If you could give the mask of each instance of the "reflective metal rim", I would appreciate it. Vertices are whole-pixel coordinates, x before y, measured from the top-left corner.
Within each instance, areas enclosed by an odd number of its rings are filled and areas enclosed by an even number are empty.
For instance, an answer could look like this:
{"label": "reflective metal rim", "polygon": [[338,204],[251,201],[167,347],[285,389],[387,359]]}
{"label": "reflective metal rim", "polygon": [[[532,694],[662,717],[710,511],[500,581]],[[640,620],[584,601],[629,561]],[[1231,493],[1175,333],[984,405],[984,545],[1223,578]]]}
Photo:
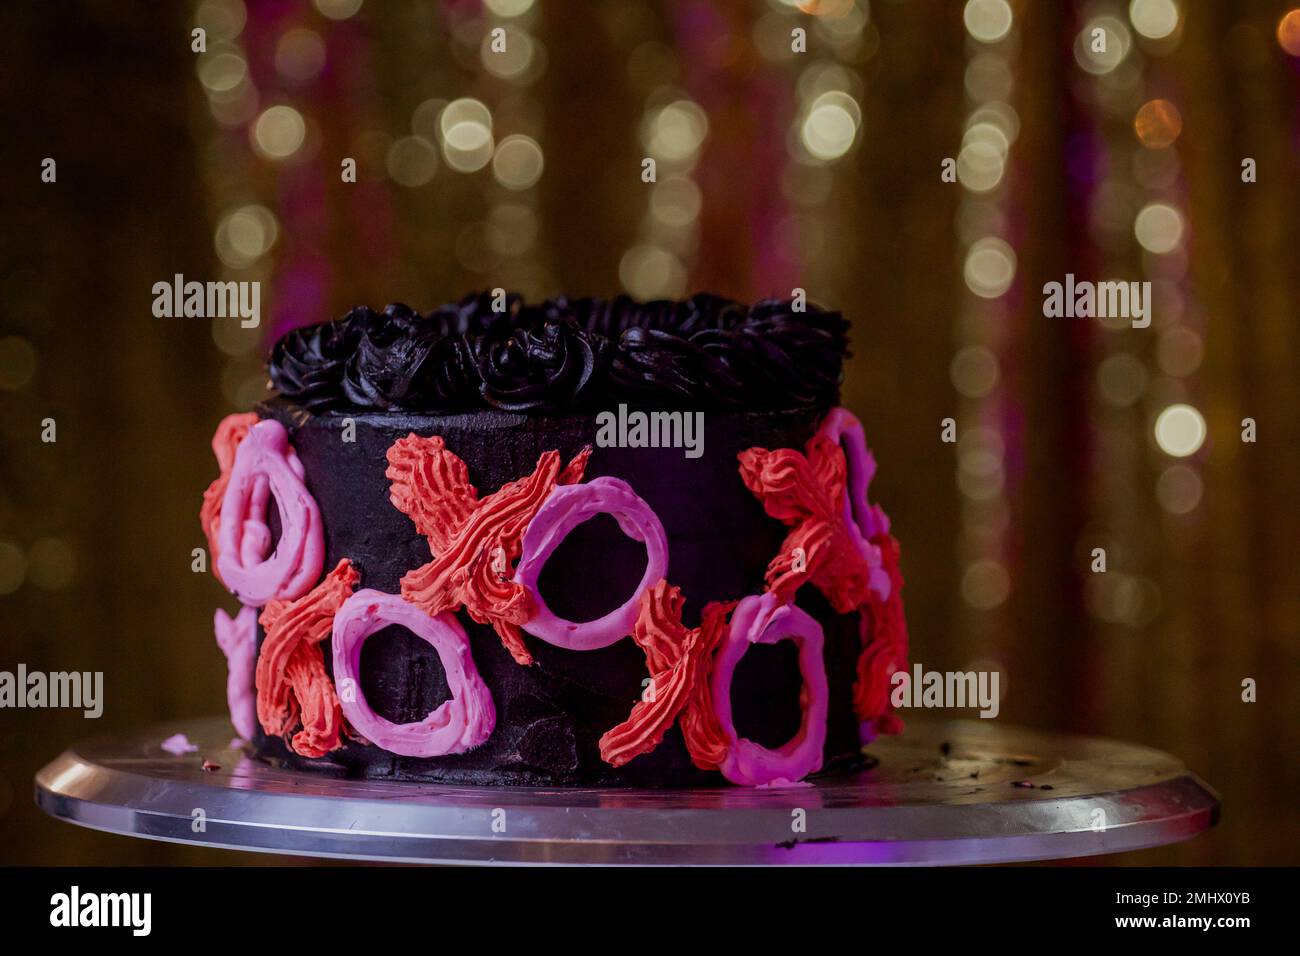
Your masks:
{"label": "reflective metal rim", "polygon": [[[904,736],[876,741],[867,750],[879,764],[857,774],[824,776],[807,785],[754,789],[731,787],[665,790],[486,788],[340,779],[273,768],[231,747],[229,724],[218,718],[176,724],[123,738],[87,741],[64,752],[36,776],[36,801],[47,813],[76,824],[120,834],[221,848],[349,859],[432,863],[728,865],[969,864],[1068,858],[1147,848],[1187,839],[1215,825],[1219,809],[1218,795],[1170,755],[1142,746],[1093,738],[1051,735],[977,720],[943,721],[910,717]],[[160,750],[159,742],[178,731],[199,746],[195,753],[175,756]],[[219,769],[204,771],[205,759]]]}

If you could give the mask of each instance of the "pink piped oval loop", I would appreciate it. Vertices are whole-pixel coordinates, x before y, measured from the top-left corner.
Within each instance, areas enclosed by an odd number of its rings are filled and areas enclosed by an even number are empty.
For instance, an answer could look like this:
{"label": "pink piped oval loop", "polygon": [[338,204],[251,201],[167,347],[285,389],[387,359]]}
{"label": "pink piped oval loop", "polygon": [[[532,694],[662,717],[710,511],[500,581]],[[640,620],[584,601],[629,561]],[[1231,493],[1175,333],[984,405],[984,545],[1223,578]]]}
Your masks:
{"label": "pink piped oval loop", "polygon": [[[474,664],[467,635],[452,613],[445,613],[432,617],[399,596],[365,588],[349,597],[334,616],[332,636],[334,678],[343,714],[361,736],[382,749],[405,756],[432,757],[464,752],[485,742],[495,727],[495,711],[492,696]],[[452,697],[435,708],[422,721],[395,725],[373,711],[364,698],[359,681],[360,653],[366,639],[382,628],[395,624],[406,628],[432,646],[441,660]]]}
{"label": "pink piped oval loop", "polygon": [[[522,541],[522,551],[513,581],[528,590],[536,611],[523,627],[527,632],[553,645],[572,650],[592,650],[609,646],[631,633],[638,614],[640,598],[645,590],[667,576],[668,550],[665,532],[656,514],[623,480],[610,477],[600,477],[586,483],[556,486],[528,527]],[[613,516],[624,533],[645,545],[647,553],[646,569],[635,591],[624,604],[600,618],[589,622],[573,622],[560,618],[547,606],[537,587],[542,567],[565,537],[578,525],[602,512]]]}
{"label": "pink piped oval loop", "polygon": [[890,584],[888,576],[881,567],[879,550],[870,540],[890,531],[890,522],[883,510],[868,501],[868,487],[876,472],[877,464],[866,443],[864,429],[859,419],[843,407],[837,407],[826,416],[819,429],[820,433],[844,449],[847,468],[844,508],[844,524],[855,546],[871,567],[870,585],[882,601],[889,596]]}
{"label": "pink piped oval loop", "polygon": [[[713,709],[729,747],[719,769],[730,782],[750,786],[794,783],[822,767],[829,694],[823,659],[824,632],[818,622],[794,604],[780,605],[778,595],[769,591],[760,596],[751,595],[740,601],[731,617],[729,629],[714,660],[710,681]],[[732,716],[731,686],[736,666],[753,643],[773,643],[782,639],[792,639],[798,647],[800,671],[803,679],[801,727],[792,739],[774,750],[737,735]]]}
{"label": "pink piped oval loop", "polygon": [[[303,483],[303,466],[290,445],[287,432],[281,423],[267,419],[253,426],[238,447],[230,477],[222,502],[217,564],[223,582],[244,604],[258,608],[273,600],[294,600],[306,593],[321,576],[324,560],[323,526],[317,504]],[[273,495],[280,516],[281,536],[271,555],[271,534],[266,522],[267,507]]]}

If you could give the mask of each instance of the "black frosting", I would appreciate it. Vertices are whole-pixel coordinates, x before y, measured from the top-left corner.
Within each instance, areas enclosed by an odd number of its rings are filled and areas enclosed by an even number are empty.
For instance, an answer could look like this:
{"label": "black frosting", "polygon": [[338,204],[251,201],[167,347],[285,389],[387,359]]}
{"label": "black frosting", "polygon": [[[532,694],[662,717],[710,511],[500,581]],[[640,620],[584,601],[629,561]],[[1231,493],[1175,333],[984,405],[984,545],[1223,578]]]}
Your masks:
{"label": "black frosting", "polygon": [[341,319],[290,331],[275,344],[269,363],[271,382],[280,394],[314,411],[347,408],[439,414],[482,409],[540,412],[606,407],[611,402],[654,404],[661,407],[776,409],[823,407],[837,403],[849,325],[840,314],[811,306],[797,312],[791,300],[762,300],[752,307],[704,293],[685,300],[638,303],[623,295],[612,300],[556,298],[528,306],[517,294],[507,295],[505,311],[493,311],[493,294],[484,291],[423,315],[399,303],[378,312],[358,307]]}

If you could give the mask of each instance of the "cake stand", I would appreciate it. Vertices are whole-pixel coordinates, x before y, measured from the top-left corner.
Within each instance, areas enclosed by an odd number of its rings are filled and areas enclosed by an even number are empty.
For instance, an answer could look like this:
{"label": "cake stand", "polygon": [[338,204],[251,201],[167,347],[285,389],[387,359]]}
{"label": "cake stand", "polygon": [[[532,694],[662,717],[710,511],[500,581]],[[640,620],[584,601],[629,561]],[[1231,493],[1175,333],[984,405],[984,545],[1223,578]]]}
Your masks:
{"label": "cake stand", "polygon": [[[487,788],[344,779],[271,767],[232,747],[229,722],[216,718],[180,723],[124,738],[91,740],[66,751],[36,775],[36,801],[47,813],[84,826],[121,834],[213,847],[344,859],[427,863],[772,865],[777,864],[970,864],[1067,858],[1134,850],[1185,840],[1215,825],[1220,808],[1217,794],[1169,754],[1127,743],[1030,731],[983,720],[942,720],[908,717],[905,735],[876,741],[866,750],[876,766],[852,774],[828,775],[803,785],[757,789],[733,787],[666,790]],[[198,751],[176,757],[160,749],[160,742],[178,731],[187,735]]]}

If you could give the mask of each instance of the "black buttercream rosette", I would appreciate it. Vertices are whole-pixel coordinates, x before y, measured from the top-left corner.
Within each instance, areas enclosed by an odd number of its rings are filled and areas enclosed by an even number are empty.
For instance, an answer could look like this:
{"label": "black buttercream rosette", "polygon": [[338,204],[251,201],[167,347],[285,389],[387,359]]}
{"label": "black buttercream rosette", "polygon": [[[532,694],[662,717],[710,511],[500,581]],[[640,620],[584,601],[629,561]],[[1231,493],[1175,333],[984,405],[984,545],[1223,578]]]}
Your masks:
{"label": "black buttercream rosette", "polygon": [[764,300],[751,307],[704,293],[685,300],[638,303],[625,296],[608,300],[559,298],[529,306],[517,295],[506,296],[504,311],[495,311],[493,294],[480,292],[424,315],[398,303],[378,312],[360,307],[339,320],[290,331],[274,345],[269,364],[272,384],[280,394],[315,410],[350,408],[442,413],[488,408],[516,411],[557,411],[627,401],[671,407],[797,408],[837,402],[849,326],[839,313],[811,307],[797,312],[789,300]]}

